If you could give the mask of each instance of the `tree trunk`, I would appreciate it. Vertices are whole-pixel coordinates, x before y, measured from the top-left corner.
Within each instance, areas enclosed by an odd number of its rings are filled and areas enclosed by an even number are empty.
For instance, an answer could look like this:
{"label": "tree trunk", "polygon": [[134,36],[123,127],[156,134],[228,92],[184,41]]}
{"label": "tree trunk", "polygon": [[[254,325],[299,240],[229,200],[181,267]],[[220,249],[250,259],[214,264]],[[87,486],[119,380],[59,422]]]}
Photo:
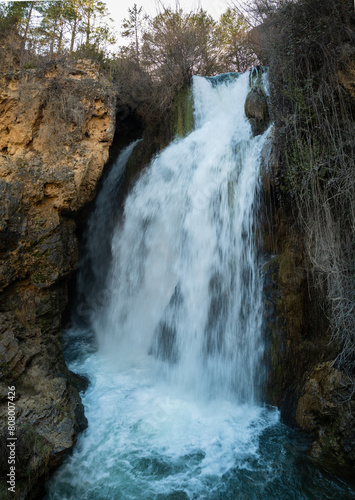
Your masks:
{"label": "tree trunk", "polygon": [[61,19],[60,24],[60,30],[57,49],[58,54],[60,54],[62,50],[63,34],[63,19]]}
{"label": "tree trunk", "polygon": [[139,63],[139,48],[138,35],[138,31],[137,20],[135,23],[135,34],[136,50],[136,55],[137,63]]}
{"label": "tree trunk", "polygon": [[26,25],[23,42],[22,41],[21,56],[21,60],[24,52],[27,40],[28,33],[30,22],[31,17],[34,5],[36,4],[34,3],[36,2],[32,1],[27,19]]}
{"label": "tree trunk", "polygon": [[88,12],[87,20],[86,37],[86,45],[89,45],[90,41],[90,12]]}
{"label": "tree trunk", "polygon": [[51,37],[50,48],[50,56],[51,60],[53,58],[54,50],[54,46],[56,31],[57,24],[57,20],[56,19],[53,28],[53,32]]}
{"label": "tree trunk", "polygon": [[77,21],[77,16],[74,21],[74,24],[71,37],[71,41],[70,46],[69,53],[72,54],[74,48],[74,44],[76,35]]}

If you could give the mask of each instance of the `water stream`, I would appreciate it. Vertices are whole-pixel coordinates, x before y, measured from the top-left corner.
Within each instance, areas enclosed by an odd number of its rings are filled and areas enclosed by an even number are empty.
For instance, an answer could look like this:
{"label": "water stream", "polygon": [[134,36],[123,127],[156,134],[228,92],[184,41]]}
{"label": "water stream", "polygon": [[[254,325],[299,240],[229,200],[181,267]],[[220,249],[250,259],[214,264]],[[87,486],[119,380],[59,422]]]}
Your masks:
{"label": "water stream", "polygon": [[308,443],[297,434],[280,423],[278,411],[263,404],[260,390],[264,376],[262,360],[264,353],[262,334],[262,269],[254,238],[258,205],[260,152],[267,134],[253,138],[244,113],[244,102],[249,89],[249,75],[215,80],[193,77],[195,130],[185,138],[177,140],[151,162],[126,199],[123,215],[117,213],[115,192],[128,157],[135,145],[124,151],[104,183],[88,227],[86,251],[81,261],[79,280],[81,311],[86,310],[86,324],[74,327],[66,333],[66,355],[70,369],[90,378],[90,386],[82,398],[90,427],[80,436],[74,451],[47,484],[47,500],[170,499],[220,499],[353,498],[353,490],[338,479],[314,467],[305,456]]}

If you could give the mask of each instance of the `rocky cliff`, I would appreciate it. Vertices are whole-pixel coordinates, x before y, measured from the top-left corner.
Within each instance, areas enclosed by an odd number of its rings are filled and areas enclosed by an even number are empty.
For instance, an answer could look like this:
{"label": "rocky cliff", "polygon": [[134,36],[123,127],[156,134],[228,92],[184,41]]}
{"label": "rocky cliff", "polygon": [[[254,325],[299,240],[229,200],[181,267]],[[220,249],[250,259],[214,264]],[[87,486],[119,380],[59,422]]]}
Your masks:
{"label": "rocky cliff", "polygon": [[311,265],[305,252],[303,236],[296,228],[289,209],[281,199],[275,201],[279,178],[277,174],[272,180],[271,191],[269,185],[265,191],[266,201],[264,227],[264,245],[269,258],[265,266],[265,307],[268,374],[266,389],[268,402],[280,408],[282,417],[286,423],[297,426],[308,433],[314,439],[308,454],[313,460],[335,474],[352,477],[355,460],[355,421],[354,416],[355,404],[352,380],[341,370],[336,368],[334,363],[340,348],[332,339],[328,316],[329,308],[323,293],[315,283],[311,271]]}
{"label": "rocky cliff", "polygon": [[87,60],[80,60],[74,63],[51,64],[38,69],[16,71],[0,76],[0,301],[0,359],[1,381],[0,391],[1,439],[1,498],[6,498],[9,493],[4,480],[9,468],[7,460],[9,450],[6,446],[9,433],[7,424],[9,387],[16,387],[16,494],[10,498],[38,498],[38,484],[61,462],[63,455],[75,445],[78,432],[85,427],[86,423],[78,391],[82,386],[82,381],[68,371],[63,356],[61,342],[61,318],[67,303],[67,280],[76,268],[78,253],[75,217],[80,209],[93,199],[98,181],[109,156],[109,150],[115,132],[115,95],[113,87],[99,72],[95,64]]}
{"label": "rocky cliff", "polygon": [[355,423],[354,414],[355,406],[353,382],[335,363],[341,347],[333,340],[329,319],[331,313],[325,292],[317,283],[305,246],[305,235],[295,219],[295,209],[284,185],[282,153],[274,144],[275,136],[279,132],[276,126],[264,151],[264,168],[263,175],[264,197],[262,229],[264,249],[267,259],[265,266],[265,324],[268,353],[266,361],[268,365],[268,378],[266,386],[267,401],[280,408],[282,417],[286,423],[298,426],[314,438],[309,454],[316,462],[336,474],[351,477],[355,461]]}
{"label": "rocky cliff", "polygon": [[[263,63],[269,65],[270,110],[274,124],[274,134],[264,152],[264,212],[263,231],[264,249],[269,258],[265,266],[266,338],[269,345],[267,394],[269,402],[280,407],[283,418],[310,433],[314,440],[309,455],[333,472],[352,476],[355,464],[354,335],[353,291],[354,275],[353,259],[354,221],[352,205],[354,198],[354,179],[355,75],[354,68],[355,14],[350,2],[334,0],[301,0],[297,2],[285,2],[281,8],[268,13],[266,21],[250,31],[249,41]],[[338,258],[342,265],[331,266]]]}

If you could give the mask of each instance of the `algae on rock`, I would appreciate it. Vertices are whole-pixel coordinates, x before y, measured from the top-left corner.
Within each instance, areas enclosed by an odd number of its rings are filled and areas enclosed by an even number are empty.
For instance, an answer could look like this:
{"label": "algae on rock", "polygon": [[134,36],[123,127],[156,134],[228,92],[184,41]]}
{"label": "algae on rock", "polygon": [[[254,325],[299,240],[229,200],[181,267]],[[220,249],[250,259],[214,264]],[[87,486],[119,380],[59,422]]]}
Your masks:
{"label": "algae on rock", "polygon": [[175,98],[173,102],[172,120],[173,126],[173,137],[176,136],[180,138],[184,137],[193,130],[193,109],[192,90],[190,85],[186,85],[180,89]]}

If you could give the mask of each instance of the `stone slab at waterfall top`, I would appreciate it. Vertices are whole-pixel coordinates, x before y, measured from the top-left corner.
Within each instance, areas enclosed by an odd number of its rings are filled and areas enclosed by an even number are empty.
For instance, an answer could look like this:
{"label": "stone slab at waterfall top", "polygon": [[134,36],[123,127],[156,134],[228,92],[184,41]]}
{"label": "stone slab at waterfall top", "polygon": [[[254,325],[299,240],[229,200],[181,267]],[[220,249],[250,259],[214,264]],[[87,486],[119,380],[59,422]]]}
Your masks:
{"label": "stone slab at waterfall top", "polygon": [[[74,62],[57,63],[53,62],[38,69],[20,70],[0,76],[0,302],[0,366],[1,378],[0,409],[1,421],[5,426],[7,407],[7,386],[16,386],[17,457],[16,498],[35,498],[38,492],[33,488],[61,461],[62,457],[75,443],[78,431],[86,424],[76,384],[77,380],[66,367],[62,351],[60,332],[62,315],[67,302],[67,280],[76,269],[78,254],[75,213],[94,198],[98,181],[109,156],[109,149],[114,136],[116,99],[112,84],[101,75],[96,64],[86,59]],[[0,484],[0,497],[6,499],[7,489],[5,484]],[[7,468],[7,463],[0,462],[0,469]],[[0,434],[6,438],[5,427]]]}

